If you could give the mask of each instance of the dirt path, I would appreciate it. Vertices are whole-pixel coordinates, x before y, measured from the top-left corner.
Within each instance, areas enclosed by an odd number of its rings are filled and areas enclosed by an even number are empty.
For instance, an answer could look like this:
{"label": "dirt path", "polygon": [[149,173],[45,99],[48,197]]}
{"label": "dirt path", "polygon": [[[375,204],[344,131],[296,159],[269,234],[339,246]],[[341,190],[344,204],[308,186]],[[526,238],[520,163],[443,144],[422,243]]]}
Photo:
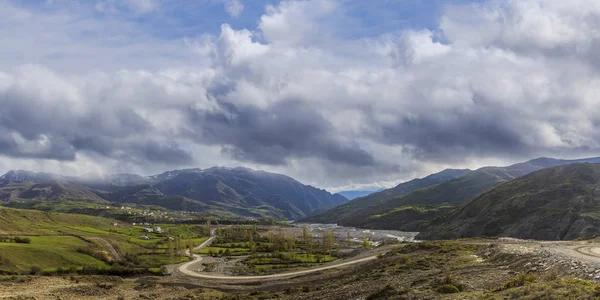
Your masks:
{"label": "dirt path", "polygon": [[88,240],[93,241],[97,241],[104,245],[105,247],[109,252],[113,258],[113,259],[118,260],[122,260],[123,258],[121,254],[116,250],[112,244],[111,244],[106,240],[102,238],[96,237],[90,237],[92,238],[87,238]]}
{"label": "dirt path", "polygon": [[[331,269],[345,267],[365,262],[376,259],[377,255],[354,259],[343,262],[314,268],[305,270],[269,275],[243,276],[237,276],[215,275],[206,273],[202,273],[190,270],[191,266],[201,263],[203,256],[195,254],[193,254],[194,260],[178,265],[171,265],[167,267],[171,270],[175,270],[180,274],[187,276],[198,278],[221,280],[236,280],[255,281],[269,279],[281,279],[318,272]],[[200,245],[194,248],[196,250],[201,249],[210,245],[216,237],[214,228],[211,232],[211,237]]]}
{"label": "dirt path", "polygon": [[345,267],[360,263],[363,263],[377,258],[377,256],[371,256],[359,259],[344,262],[326,266],[319,267],[311,269],[278,274],[268,275],[246,276],[237,276],[215,275],[204,273],[200,273],[190,270],[189,267],[202,261],[203,257],[199,255],[194,255],[195,259],[194,260],[183,264],[179,266],[178,271],[187,276],[207,279],[226,280],[247,280],[282,279],[302,275],[318,272],[331,269]]}

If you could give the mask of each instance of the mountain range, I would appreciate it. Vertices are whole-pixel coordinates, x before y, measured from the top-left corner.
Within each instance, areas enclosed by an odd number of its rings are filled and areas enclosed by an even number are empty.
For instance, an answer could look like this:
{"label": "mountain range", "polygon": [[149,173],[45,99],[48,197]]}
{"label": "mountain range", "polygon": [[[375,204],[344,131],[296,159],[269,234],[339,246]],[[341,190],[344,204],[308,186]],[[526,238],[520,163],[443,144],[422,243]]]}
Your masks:
{"label": "mountain range", "polygon": [[346,226],[377,229],[391,229],[409,231],[421,231],[425,222],[450,211],[455,208],[502,183],[506,182],[535,171],[550,167],[578,163],[600,163],[600,158],[590,158],[574,160],[565,160],[549,158],[539,158],[505,167],[484,167],[473,171],[465,170],[447,170],[426,177],[422,179],[415,179],[399,185],[394,188],[353,200],[340,206],[304,219],[309,222],[334,223]]}
{"label": "mountain range", "polygon": [[461,170],[451,169],[447,169],[438,173],[422,178],[417,178],[400,184],[393,188],[388,189],[359,198],[308,218],[302,221],[321,223],[344,223],[345,220],[379,202],[396,197],[402,196],[412,192],[418,190],[431,186],[462,176],[471,171],[467,169]]}
{"label": "mountain range", "polygon": [[372,194],[378,192],[385,190],[386,189],[379,189],[377,190],[360,190],[342,191],[337,193],[335,193],[343,196],[349,200],[352,200],[358,198],[367,196]]}
{"label": "mountain range", "polygon": [[600,235],[600,164],[577,163],[544,169],[504,183],[466,203],[460,207],[437,217],[428,222],[418,237],[422,239],[451,239],[471,237],[491,237],[504,236],[528,239],[551,240],[569,240],[579,238],[592,238]]}
{"label": "mountain range", "polygon": [[321,210],[339,205],[348,201],[345,197],[303,184],[288,176],[243,168],[231,168],[216,167],[208,169],[190,169],[169,171],[164,173],[145,177],[133,174],[119,174],[104,176],[65,177],[54,174],[16,170],[10,171],[0,177],[0,200],[6,205],[26,208],[28,203],[55,201],[84,201],[94,203],[118,202],[160,206],[167,209],[189,211],[218,211],[237,216],[274,218],[281,220],[303,218]]}

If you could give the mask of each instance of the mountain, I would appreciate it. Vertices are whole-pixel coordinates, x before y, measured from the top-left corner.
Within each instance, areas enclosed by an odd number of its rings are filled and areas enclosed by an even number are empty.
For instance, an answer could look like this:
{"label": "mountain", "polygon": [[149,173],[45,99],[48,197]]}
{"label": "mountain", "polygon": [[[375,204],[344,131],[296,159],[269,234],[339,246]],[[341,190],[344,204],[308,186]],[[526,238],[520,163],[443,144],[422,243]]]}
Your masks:
{"label": "mountain", "polygon": [[11,171],[0,177],[0,202],[6,202],[16,200],[37,200],[60,201],[75,200],[88,202],[105,203],[106,201],[100,197],[93,191],[77,183],[70,182],[59,176],[54,174],[42,173],[36,173],[25,171]]}
{"label": "mountain", "polygon": [[548,168],[530,174],[504,183],[466,203],[460,207],[431,220],[419,235],[420,239],[451,239],[467,237],[483,237],[503,236],[529,239],[552,240],[565,240],[600,236],[600,164],[579,163]]}
{"label": "mountain", "polygon": [[0,175],[0,180],[17,181],[25,181],[36,182],[49,181],[53,181],[64,180],[61,176],[55,174],[47,173],[37,173],[29,171],[23,170],[12,170],[1,176]]}
{"label": "mountain", "polygon": [[235,216],[260,217],[283,219],[295,219],[308,216],[315,212],[349,201],[341,195],[333,195],[327,191],[303,184],[287,176],[244,168],[222,168],[216,167],[204,170],[196,169],[175,170],[152,176],[144,177],[133,174],[120,174],[104,176],[92,175],[81,177],[63,177],[52,174],[23,171],[11,171],[0,177],[0,201],[7,203],[13,201],[21,202],[32,200],[39,200],[55,201],[72,200],[101,203],[112,202],[160,206],[172,210],[196,211],[200,212],[211,211],[228,212]]}
{"label": "mountain", "polygon": [[336,193],[344,197],[349,200],[352,200],[357,198],[364,197],[377,192],[383,191],[383,189],[378,189],[380,190],[368,191],[363,191],[365,190],[357,191],[343,191]]}
{"label": "mountain", "polygon": [[417,190],[444,182],[451,179],[459,177],[471,171],[467,169],[447,169],[437,173],[433,174],[423,178],[414,179],[400,184],[393,188],[374,193],[365,197],[358,198],[344,204],[303,220],[305,222],[328,223],[345,223],[345,220],[365,209],[383,200],[404,195]]}
{"label": "mountain", "polygon": [[270,214],[275,214],[282,218],[293,219],[305,217],[320,209],[331,207],[347,202],[347,199],[339,195],[333,195],[324,190],[302,184],[292,178],[283,175],[253,170],[245,168],[212,168],[200,171],[195,169],[182,172],[174,176],[170,176],[156,184],[156,188],[166,195],[177,195],[198,200],[210,205],[216,205],[235,212],[241,208],[248,207],[266,210]]}
{"label": "mountain", "polygon": [[[567,160],[548,158],[538,158],[529,161],[505,167],[484,167],[468,173],[462,176],[447,180],[440,183],[426,187],[418,186],[410,192],[403,195],[386,198],[382,196],[369,204],[356,207],[339,217],[332,217],[339,225],[378,229],[393,229],[409,231],[420,231],[422,223],[448,211],[485,192],[502,183],[544,168],[575,163],[600,163],[600,158],[590,158],[574,160]],[[329,214],[326,218],[331,218],[334,214]],[[380,193],[369,196],[374,196]]]}

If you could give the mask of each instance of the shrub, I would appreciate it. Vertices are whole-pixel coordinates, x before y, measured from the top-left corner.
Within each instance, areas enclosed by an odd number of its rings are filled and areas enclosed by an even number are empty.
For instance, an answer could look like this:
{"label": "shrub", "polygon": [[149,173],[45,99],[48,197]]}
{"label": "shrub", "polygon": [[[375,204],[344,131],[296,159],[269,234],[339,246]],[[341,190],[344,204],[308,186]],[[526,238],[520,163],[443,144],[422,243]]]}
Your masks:
{"label": "shrub", "polygon": [[458,293],[462,291],[463,291],[464,285],[456,280],[454,276],[450,274],[447,274],[443,279],[438,281],[438,285],[435,290],[440,293],[448,294],[449,293]]}
{"label": "shrub", "polygon": [[389,285],[388,284],[385,288],[380,291],[375,293],[368,296],[365,300],[381,300],[390,298],[390,297],[398,294],[398,292],[393,286]]}
{"label": "shrub", "polygon": [[544,276],[544,280],[547,281],[553,281],[558,279],[558,271],[556,267],[557,266],[552,266]]}
{"label": "shrub", "polygon": [[411,261],[410,257],[406,256],[407,255],[403,255],[399,257],[398,262],[401,264],[410,264],[411,262]]}
{"label": "shrub", "polygon": [[460,291],[457,287],[451,284],[445,284],[438,286],[436,290],[437,292],[445,294],[455,293],[459,293]]}
{"label": "shrub", "polygon": [[97,287],[105,289],[112,289],[114,286],[112,284],[101,282],[97,282],[96,285]]}
{"label": "shrub", "polygon": [[15,243],[23,243],[27,244],[31,243],[31,240],[29,238],[25,237],[15,237],[14,239]]}
{"label": "shrub", "polygon": [[30,268],[30,274],[33,275],[38,275],[42,274],[42,268],[40,266],[32,265]]}
{"label": "shrub", "polygon": [[512,279],[507,282],[500,288],[497,290],[504,290],[512,288],[527,285],[525,284],[531,283],[537,280],[538,279],[538,275],[534,273],[528,273],[530,274],[522,273],[516,277]]}

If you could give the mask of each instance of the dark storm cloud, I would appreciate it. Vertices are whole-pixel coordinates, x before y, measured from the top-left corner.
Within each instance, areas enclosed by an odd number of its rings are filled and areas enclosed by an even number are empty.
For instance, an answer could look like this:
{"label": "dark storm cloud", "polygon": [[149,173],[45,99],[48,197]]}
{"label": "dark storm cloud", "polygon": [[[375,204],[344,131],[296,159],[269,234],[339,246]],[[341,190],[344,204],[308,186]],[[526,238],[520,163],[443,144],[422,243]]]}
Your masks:
{"label": "dark storm cloud", "polygon": [[392,124],[377,124],[379,132],[378,141],[384,144],[409,146],[409,152],[420,159],[438,161],[448,161],[457,156],[466,157],[470,155],[493,155],[497,156],[512,155],[522,155],[534,149],[524,143],[522,135],[525,128],[518,128],[521,124],[499,112],[491,113],[472,112],[468,113],[458,113],[449,111],[439,115],[433,114],[402,117]]}
{"label": "dark storm cloud", "polygon": [[[62,140],[58,139],[49,139],[39,136],[34,140],[25,140],[17,141],[7,133],[0,136],[0,153],[10,157],[40,159],[49,159],[65,161],[74,161],[76,157],[75,149],[69,144]],[[23,145],[24,142],[27,145]]]}
{"label": "dark storm cloud", "polygon": [[343,141],[338,137],[330,122],[318,113],[306,103],[298,100],[288,100],[276,103],[264,109],[253,106],[239,106],[223,101],[219,102],[219,109],[207,110],[190,110],[190,118],[195,126],[194,138],[199,142],[220,145],[224,145],[223,151],[238,160],[255,162],[273,165],[285,164],[287,159],[300,157],[309,158],[319,158],[334,162],[357,166],[372,166],[377,164],[372,155],[362,149],[355,143]]}
{"label": "dark storm cloud", "polygon": [[[191,154],[184,150],[176,143],[163,136],[131,107],[100,99],[92,99],[83,103],[65,101],[63,94],[55,98],[50,97],[37,87],[29,85],[24,81],[0,93],[0,154],[10,157],[74,161],[78,152],[88,153],[92,155],[142,164],[153,163],[172,165],[180,165],[194,163]],[[31,69],[27,71],[44,73],[48,71],[36,69]],[[53,79],[53,74],[43,74]]]}

